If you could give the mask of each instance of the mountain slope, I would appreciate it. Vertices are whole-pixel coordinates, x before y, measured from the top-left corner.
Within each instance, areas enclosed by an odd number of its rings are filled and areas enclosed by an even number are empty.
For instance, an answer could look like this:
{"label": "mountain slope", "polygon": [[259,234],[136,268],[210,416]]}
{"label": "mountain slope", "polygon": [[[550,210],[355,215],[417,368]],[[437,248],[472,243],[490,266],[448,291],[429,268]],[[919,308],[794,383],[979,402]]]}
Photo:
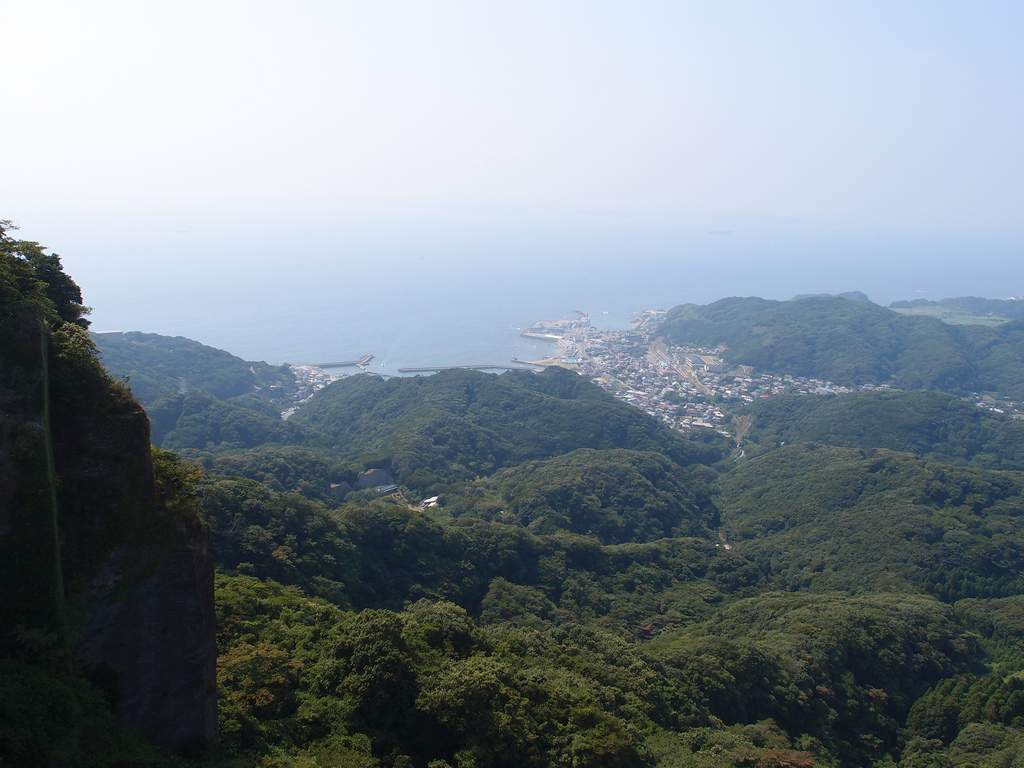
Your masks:
{"label": "mountain slope", "polygon": [[127,377],[134,393],[145,406],[152,404],[164,393],[200,389],[221,400],[251,393],[258,389],[281,391],[286,388],[294,388],[295,380],[287,366],[272,366],[263,362],[245,361],[226,351],[207,346],[187,338],[136,332],[120,333],[93,334],[93,340],[99,350],[103,365],[116,377]]}
{"label": "mountain slope", "polygon": [[1024,470],[1024,422],[1000,416],[976,407],[955,396],[940,392],[895,391],[851,394],[832,397],[810,397],[795,395],[780,395],[754,402],[747,410],[753,419],[745,438],[763,449],[772,449],[784,443],[814,442],[831,446],[886,449],[913,453],[930,460],[997,469]]}
{"label": "mountain slope", "polygon": [[660,329],[667,341],[682,346],[727,347],[723,354],[730,363],[752,366],[758,370],[826,379],[842,384],[889,383],[904,389],[936,389],[952,392],[991,391],[1018,398],[1024,396],[1024,321],[1017,320],[994,328],[975,326],[948,326],[933,318],[905,316],[873,304],[836,297],[812,297],[783,302],[754,298],[727,298],[705,306],[679,305],[668,312]]}
{"label": "mountain slope", "polygon": [[[289,420],[329,436],[342,456],[381,466],[390,465],[400,483],[425,492],[456,480],[473,479],[527,460],[549,458],[581,448],[649,450],[660,452],[679,465],[715,461],[721,456],[714,447],[688,439],[613,398],[571,372],[555,368],[536,375],[525,387],[520,376],[499,376],[466,370],[449,370],[430,377],[396,378],[385,381],[373,376],[357,376],[338,381],[323,390]],[[557,391],[564,396],[545,394],[544,390]]]}
{"label": "mountain slope", "polygon": [[830,448],[809,444],[778,449],[741,465],[720,479],[718,503],[722,511],[723,528],[736,551],[754,559],[776,585],[787,589],[918,592],[932,594],[949,601],[970,597],[1000,597],[1024,593],[1024,474],[951,466],[922,461],[910,455],[875,449]]}
{"label": "mountain slope", "polygon": [[552,459],[529,461],[510,469],[502,470],[466,489],[444,494],[442,501],[450,514],[514,521],[536,533],[550,533],[560,530],[596,537],[604,544],[651,541],[676,536],[698,536],[711,539],[718,522],[718,512],[702,483],[698,482],[685,470],[660,454],[619,449],[607,450],[581,449]]}

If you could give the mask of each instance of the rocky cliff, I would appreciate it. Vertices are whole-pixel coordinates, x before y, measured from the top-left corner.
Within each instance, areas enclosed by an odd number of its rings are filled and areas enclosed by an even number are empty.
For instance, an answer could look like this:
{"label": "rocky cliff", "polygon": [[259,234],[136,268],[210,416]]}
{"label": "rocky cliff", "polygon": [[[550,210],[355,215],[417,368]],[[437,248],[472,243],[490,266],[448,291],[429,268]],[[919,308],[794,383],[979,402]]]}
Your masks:
{"label": "rocky cliff", "polygon": [[148,418],[123,382],[112,380],[100,365],[85,329],[80,291],[61,270],[59,260],[32,243],[11,240],[0,227],[0,584],[4,597],[0,613],[0,657],[27,659],[86,678],[102,690],[118,724],[135,728],[154,743],[181,751],[216,737],[215,628],[213,604],[213,563],[204,527],[195,510],[188,487],[188,471],[170,457],[151,454]]}

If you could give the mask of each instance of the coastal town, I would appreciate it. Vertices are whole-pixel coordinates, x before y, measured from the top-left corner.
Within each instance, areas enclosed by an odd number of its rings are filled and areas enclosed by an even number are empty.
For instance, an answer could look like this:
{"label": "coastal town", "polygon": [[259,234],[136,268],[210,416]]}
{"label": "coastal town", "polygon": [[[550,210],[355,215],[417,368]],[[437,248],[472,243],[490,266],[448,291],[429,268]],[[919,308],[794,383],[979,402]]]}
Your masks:
{"label": "coastal town", "polygon": [[[631,327],[623,330],[603,330],[593,327],[586,312],[575,310],[576,318],[551,321],[538,321],[522,332],[522,336],[555,344],[552,356],[532,362],[513,358],[508,367],[540,369],[554,365],[578,371],[617,399],[638,408],[672,428],[685,432],[711,430],[739,444],[742,438],[742,421],[734,424],[731,414],[736,408],[777,394],[840,395],[860,391],[888,391],[888,384],[864,384],[854,389],[825,380],[784,374],[759,372],[747,366],[728,365],[722,357],[723,348],[678,347],[666,345],[657,330],[666,312],[659,310],[645,310],[634,315]],[[315,365],[291,365],[299,386],[281,416],[286,419],[319,390],[350,373]],[[1016,402],[999,401],[977,393],[967,399],[979,407],[1001,414],[1024,417],[1024,406]],[[365,363],[373,356],[366,355],[358,368],[374,374]],[[499,369],[499,365],[449,367]]]}
{"label": "coastal town", "polygon": [[[840,394],[856,391],[821,379],[759,373],[745,366],[731,367],[721,357],[722,348],[668,347],[657,333],[664,311],[648,310],[635,315],[632,327],[626,330],[597,330],[583,312],[574,320],[536,322],[524,335],[551,340],[559,346],[559,355],[539,363],[560,365],[576,369],[621,401],[639,408],[673,428],[683,431],[713,430],[730,439],[737,439],[736,431],[729,426],[730,407],[781,393],[822,394]],[[888,389],[887,385],[865,385],[861,390]]]}
{"label": "coastal town", "polygon": [[296,379],[298,386],[296,390],[291,393],[291,401],[282,412],[282,419],[286,420],[297,411],[300,406],[307,401],[316,393],[334,381],[345,377],[350,374],[333,372],[323,367],[309,364],[295,365],[288,366]]}
{"label": "coastal town", "polygon": [[[659,337],[658,329],[665,311],[648,310],[635,314],[631,328],[624,330],[599,330],[591,326],[588,315],[577,310],[575,319],[534,323],[523,335],[551,341],[558,345],[558,355],[538,363],[576,369],[621,401],[639,408],[673,428],[685,432],[713,430],[739,444],[741,424],[732,425],[729,413],[738,406],[783,393],[814,396],[847,394],[860,391],[889,391],[891,386],[885,384],[848,387],[826,380],[783,374],[758,372],[747,366],[730,366],[721,356],[723,348],[670,347]],[[977,406],[1001,414],[1024,416],[1020,403],[996,400],[976,393],[968,399]]]}

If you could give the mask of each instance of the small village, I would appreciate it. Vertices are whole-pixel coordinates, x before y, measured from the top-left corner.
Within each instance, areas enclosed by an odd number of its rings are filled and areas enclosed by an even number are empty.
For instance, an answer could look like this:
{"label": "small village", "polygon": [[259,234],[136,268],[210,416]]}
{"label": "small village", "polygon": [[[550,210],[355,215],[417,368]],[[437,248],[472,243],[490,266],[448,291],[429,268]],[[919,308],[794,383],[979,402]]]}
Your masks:
{"label": "small village", "polygon": [[[636,314],[631,328],[624,330],[597,330],[584,312],[576,310],[576,319],[534,322],[522,335],[558,345],[554,356],[530,364],[540,366],[558,365],[579,371],[617,399],[639,408],[672,428],[682,431],[714,430],[729,440],[739,437],[730,428],[730,411],[735,407],[777,394],[838,395],[861,391],[890,391],[888,384],[864,384],[854,389],[825,380],[782,374],[760,373],[747,366],[730,367],[721,356],[722,348],[668,347],[658,335],[658,327],[665,311],[647,310]],[[281,415],[285,420],[317,392],[335,380],[350,375],[312,365],[292,365],[299,385]],[[1015,418],[1024,418],[1024,406],[1014,401],[1000,400],[977,393],[965,398],[978,407]]]}
{"label": "small village", "polygon": [[300,406],[307,401],[316,393],[335,380],[347,377],[348,373],[332,373],[319,366],[306,364],[289,366],[298,383],[298,388],[290,394],[291,403],[285,407],[282,413],[282,419],[286,420],[297,411]]}
{"label": "small village", "polygon": [[[817,395],[849,393],[856,390],[819,379],[758,373],[744,366],[732,370],[720,357],[721,350],[690,347],[669,347],[655,337],[656,327],[650,320],[653,313],[643,313],[631,330],[596,332],[587,342],[588,354],[579,369],[616,398],[639,408],[673,428],[683,431],[712,429],[731,439],[736,435],[727,429],[729,407],[784,393]],[[888,385],[864,385],[861,390],[888,390]]]}
{"label": "small village", "polygon": [[[543,323],[545,336],[559,344],[564,356],[557,362],[578,370],[618,399],[639,408],[673,428],[686,432],[709,429],[731,439],[739,437],[729,427],[730,408],[779,394],[831,395],[890,390],[889,384],[864,384],[859,387],[848,387],[825,380],[784,374],[760,373],[747,366],[730,367],[721,357],[722,348],[669,347],[658,337],[657,330],[664,311],[648,310],[635,315],[633,326],[629,330],[600,331],[591,327],[585,315],[575,320]],[[1015,401],[998,401],[989,396],[976,393],[967,399],[979,408],[1024,419],[1024,409]],[[559,327],[565,335],[554,338]]]}

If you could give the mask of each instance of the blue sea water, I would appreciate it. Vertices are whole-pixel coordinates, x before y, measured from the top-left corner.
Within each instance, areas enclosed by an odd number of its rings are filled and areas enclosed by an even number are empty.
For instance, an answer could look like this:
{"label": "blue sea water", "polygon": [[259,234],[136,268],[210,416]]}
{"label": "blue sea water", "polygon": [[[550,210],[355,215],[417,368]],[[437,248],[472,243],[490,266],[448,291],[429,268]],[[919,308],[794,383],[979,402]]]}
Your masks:
{"label": "blue sea water", "polygon": [[834,225],[755,221],[721,221],[615,217],[596,214],[572,220],[448,215],[410,220],[306,222],[275,229],[205,222],[123,229],[120,239],[109,239],[93,254],[86,245],[75,255],[65,253],[65,266],[83,288],[96,331],[113,328],[186,336],[254,361],[319,363],[374,355],[372,369],[389,373],[400,367],[495,364],[547,356],[554,347],[519,335],[535,320],[573,317],[576,309],[587,312],[599,328],[624,328],[634,312],[742,294],[783,300],[799,293],[833,293],[860,289],[880,305],[899,299],[976,295],[1000,298],[1024,293],[1024,263],[1016,240],[854,235]]}

